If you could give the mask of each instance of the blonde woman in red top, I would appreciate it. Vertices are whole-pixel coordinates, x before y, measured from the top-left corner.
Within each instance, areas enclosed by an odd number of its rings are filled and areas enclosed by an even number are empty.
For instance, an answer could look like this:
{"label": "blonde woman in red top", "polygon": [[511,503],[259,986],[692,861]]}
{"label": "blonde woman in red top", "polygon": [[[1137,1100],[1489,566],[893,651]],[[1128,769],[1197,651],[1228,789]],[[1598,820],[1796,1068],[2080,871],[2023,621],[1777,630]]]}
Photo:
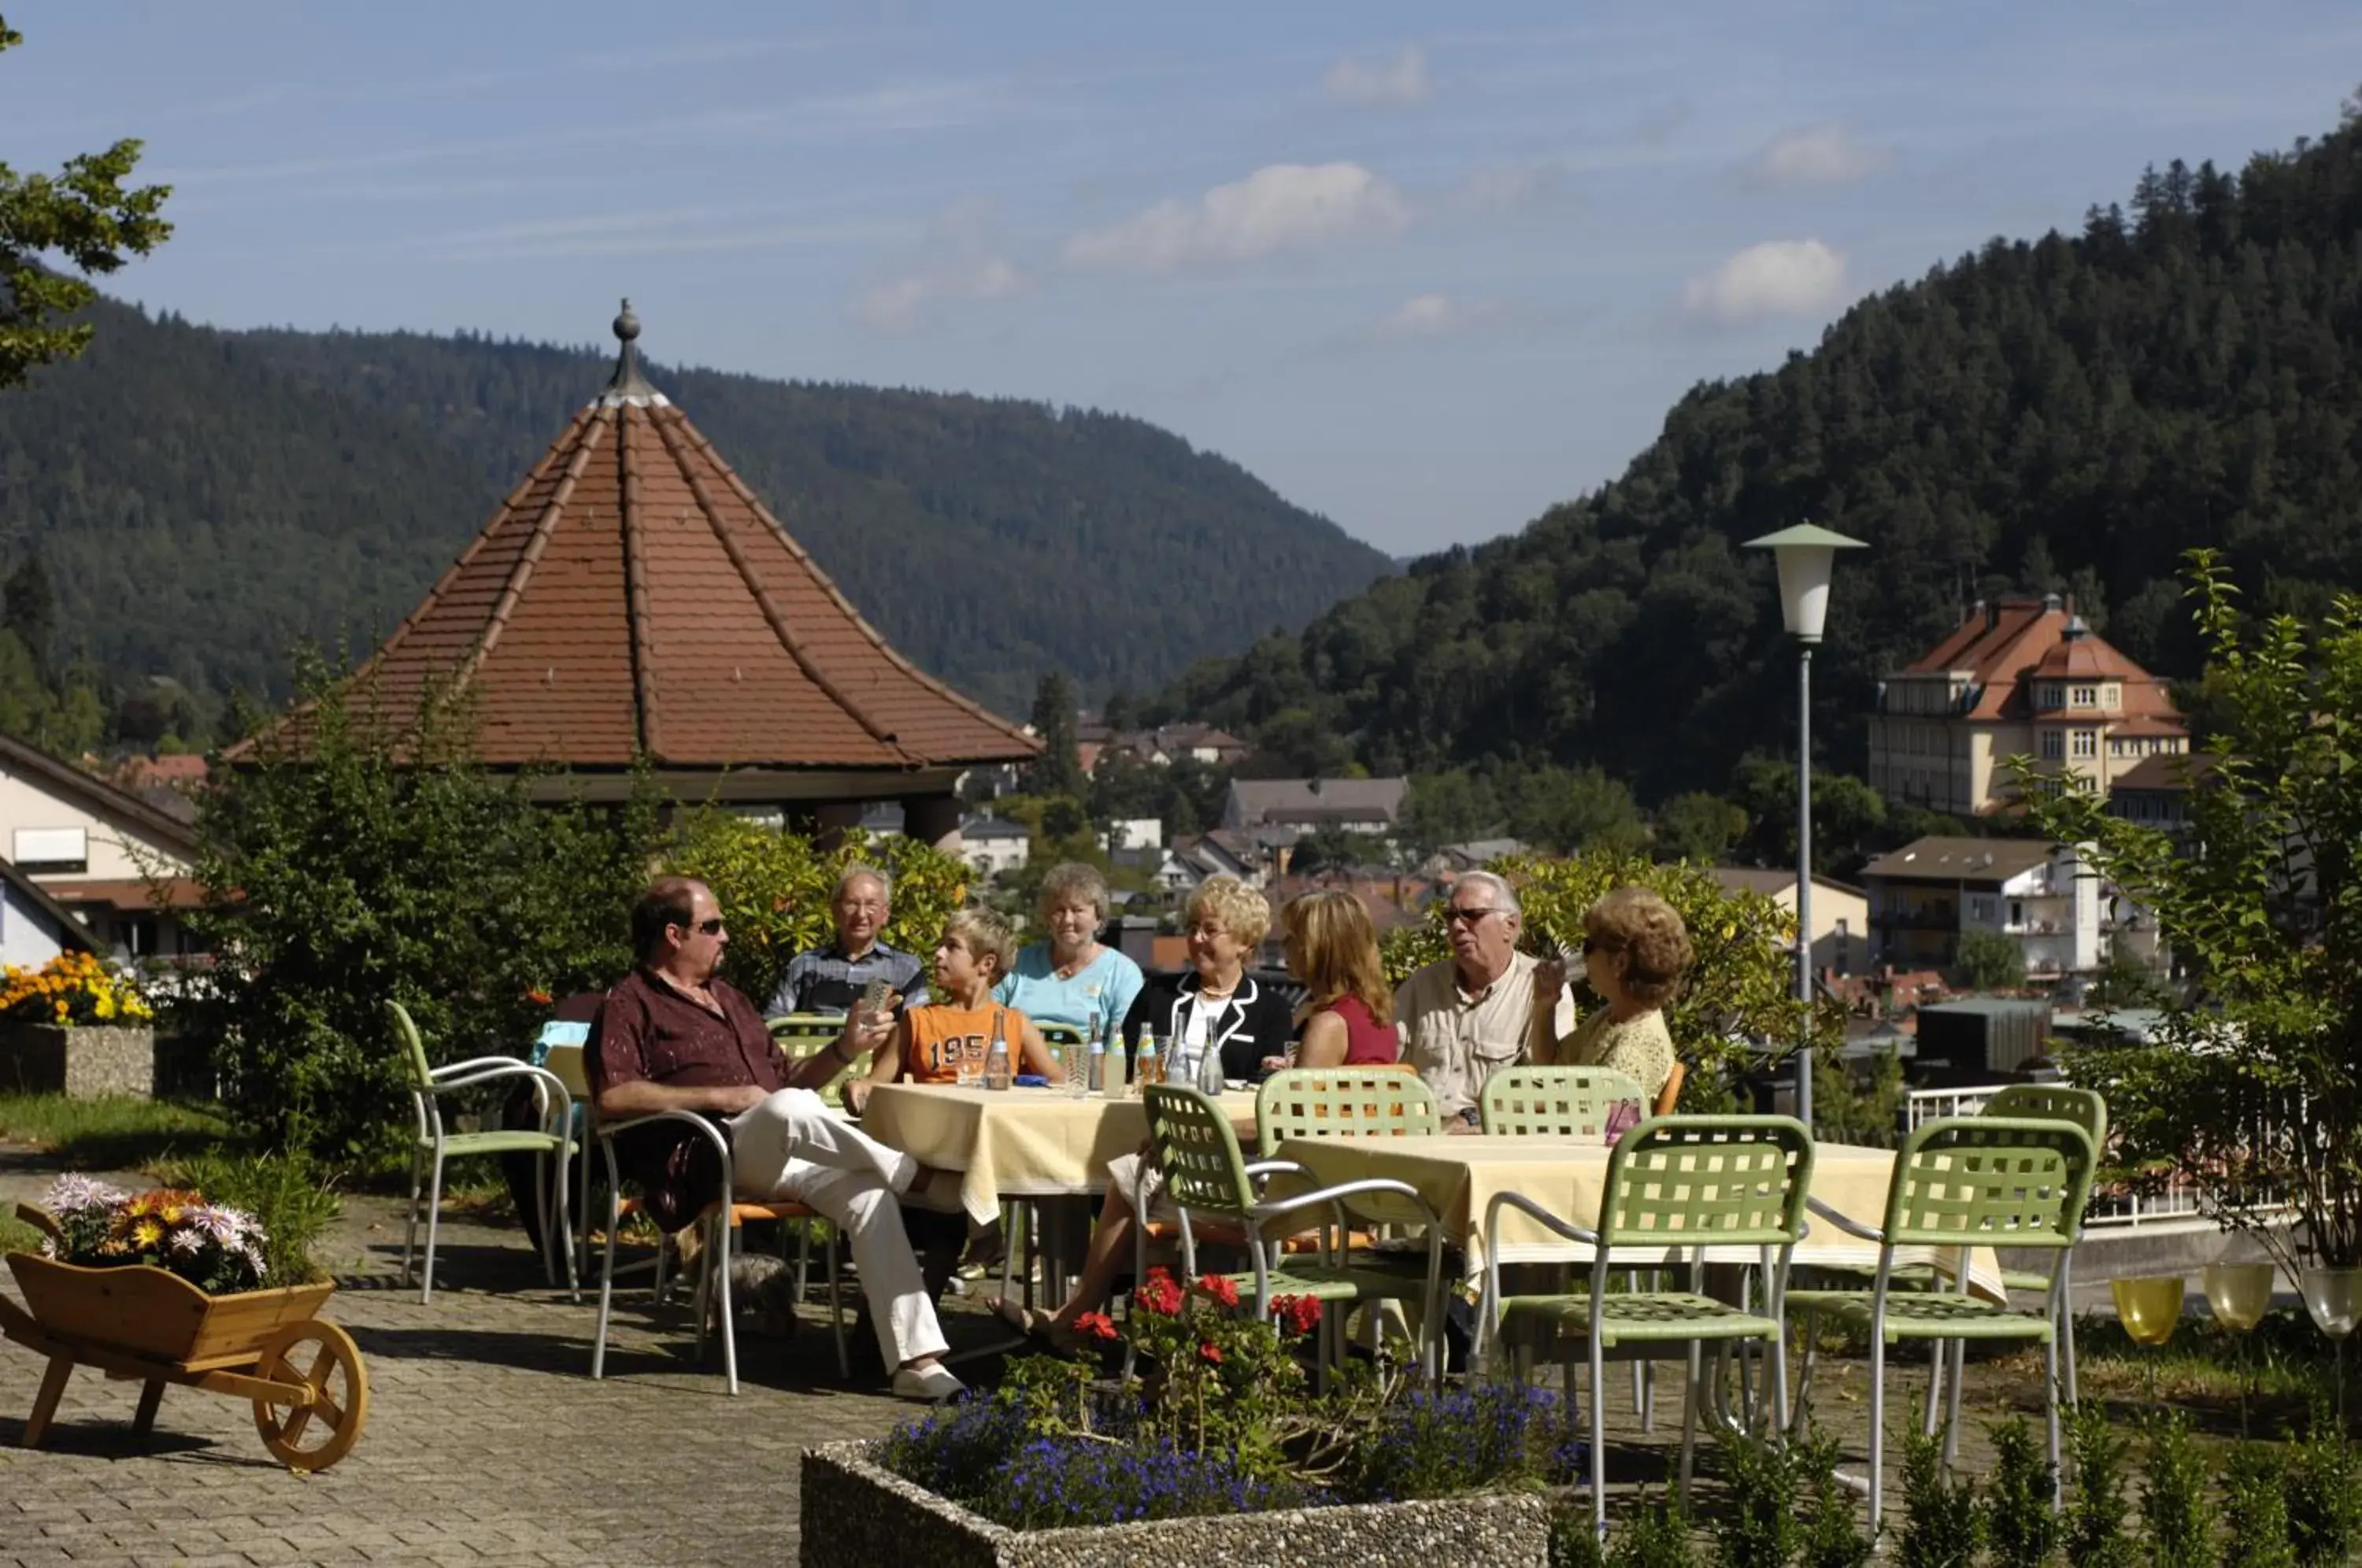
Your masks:
{"label": "blonde woman in red top", "polygon": [[1302,1026],[1294,1065],[1306,1067],[1392,1065],[1398,1059],[1399,1039],[1393,1026],[1392,992],[1387,985],[1373,924],[1360,897],[1349,891],[1331,889],[1304,893],[1285,906],[1282,918],[1286,959],[1290,974],[1308,989],[1297,1013]]}

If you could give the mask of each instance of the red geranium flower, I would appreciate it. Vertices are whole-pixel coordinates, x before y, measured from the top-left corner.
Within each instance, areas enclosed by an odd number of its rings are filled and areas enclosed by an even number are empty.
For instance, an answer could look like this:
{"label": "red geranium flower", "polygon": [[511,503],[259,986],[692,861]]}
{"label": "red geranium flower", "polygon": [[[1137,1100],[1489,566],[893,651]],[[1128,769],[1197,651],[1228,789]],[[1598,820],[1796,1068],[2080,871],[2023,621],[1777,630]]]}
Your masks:
{"label": "red geranium flower", "polygon": [[1153,1315],[1173,1316],[1179,1312],[1183,1304],[1183,1295],[1179,1287],[1165,1271],[1160,1269],[1152,1271],[1148,1280],[1135,1290],[1133,1299],[1136,1307]]}
{"label": "red geranium flower", "polygon": [[1200,1276],[1197,1287],[1211,1298],[1226,1308],[1235,1308],[1239,1303],[1239,1293],[1236,1284],[1226,1275],[1209,1274]]}
{"label": "red geranium flower", "polygon": [[1199,1352],[1200,1358],[1210,1364],[1220,1364],[1224,1359],[1223,1353],[1220,1346],[1210,1342],[1205,1342],[1200,1343]]}
{"label": "red geranium flower", "polygon": [[1320,1301],[1308,1295],[1291,1295],[1275,1297],[1270,1309],[1290,1332],[1300,1335],[1310,1331],[1320,1320],[1322,1309]]}
{"label": "red geranium flower", "polygon": [[1080,1313],[1075,1320],[1072,1326],[1078,1334],[1105,1341],[1111,1341],[1119,1335],[1116,1326],[1107,1315],[1098,1312]]}
{"label": "red geranium flower", "polygon": [[535,988],[525,992],[525,999],[535,1005],[545,1006],[551,1005],[554,999],[550,992],[541,988]]}

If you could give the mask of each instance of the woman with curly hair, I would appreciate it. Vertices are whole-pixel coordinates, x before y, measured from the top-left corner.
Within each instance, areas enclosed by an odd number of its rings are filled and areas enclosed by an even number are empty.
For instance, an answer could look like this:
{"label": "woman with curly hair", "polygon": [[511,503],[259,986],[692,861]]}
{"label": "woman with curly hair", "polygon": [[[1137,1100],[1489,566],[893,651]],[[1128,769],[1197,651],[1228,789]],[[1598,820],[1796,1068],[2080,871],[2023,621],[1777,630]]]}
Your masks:
{"label": "woman with curly hair", "polygon": [[1584,911],[1583,953],[1587,982],[1605,1005],[1585,1017],[1572,1032],[1558,1041],[1551,1060],[1561,1066],[1601,1066],[1622,1072],[1638,1081],[1652,1103],[1672,1076],[1676,1055],[1661,1009],[1675,996],[1694,955],[1681,915],[1661,897],[1645,889],[1626,886],[1610,892]]}

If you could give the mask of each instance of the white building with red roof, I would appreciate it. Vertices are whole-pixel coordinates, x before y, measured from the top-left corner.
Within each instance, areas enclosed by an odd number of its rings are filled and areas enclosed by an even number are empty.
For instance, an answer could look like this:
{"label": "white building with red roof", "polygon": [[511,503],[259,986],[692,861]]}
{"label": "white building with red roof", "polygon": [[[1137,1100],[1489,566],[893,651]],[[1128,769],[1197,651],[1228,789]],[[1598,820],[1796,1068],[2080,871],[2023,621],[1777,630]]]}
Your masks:
{"label": "white building with red roof", "polygon": [[2026,755],[2047,774],[2081,776],[2103,794],[2147,758],[2186,754],[2189,731],[2162,679],[2151,675],[2092,631],[2068,602],[2054,595],[2042,599],[2008,599],[1977,606],[1954,632],[1924,657],[1881,681],[1879,709],[1869,720],[1869,782],[1889,799],[1963,816],[1981,815],[2008,807],[2013,795],[2003,759]]}

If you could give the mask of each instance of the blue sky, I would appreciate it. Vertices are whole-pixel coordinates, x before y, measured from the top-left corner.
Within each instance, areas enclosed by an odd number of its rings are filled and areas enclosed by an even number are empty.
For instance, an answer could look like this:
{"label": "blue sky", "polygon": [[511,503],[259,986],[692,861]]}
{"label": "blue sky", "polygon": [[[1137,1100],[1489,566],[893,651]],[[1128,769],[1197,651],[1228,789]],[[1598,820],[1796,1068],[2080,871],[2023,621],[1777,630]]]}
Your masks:
{"label": "blue sky", "polygon": [[124,134],[146,138],[148,173],[175,185],[176,238],[112,284],[120,294],[219,325],[480,330],[535,339],[602,342],[619,295],[632,296],[656,358],[775,376],[963,390],[1127,411],[1237,459],[1290,498],[1397,554],[1493,536],[1617,473],[1689,384],[1774,365],[1851,303],[1983,240],[2077,225],[2087,204],[2124,198],[2145,161],[2228,162],[2329,127],[2362,73],[2362,7],[2295,0],[2079,6],[1781,3],[1068,6],[470,4],[14,2],[5,13],[28,43],[0,61],[0,158],[34,170]]}

